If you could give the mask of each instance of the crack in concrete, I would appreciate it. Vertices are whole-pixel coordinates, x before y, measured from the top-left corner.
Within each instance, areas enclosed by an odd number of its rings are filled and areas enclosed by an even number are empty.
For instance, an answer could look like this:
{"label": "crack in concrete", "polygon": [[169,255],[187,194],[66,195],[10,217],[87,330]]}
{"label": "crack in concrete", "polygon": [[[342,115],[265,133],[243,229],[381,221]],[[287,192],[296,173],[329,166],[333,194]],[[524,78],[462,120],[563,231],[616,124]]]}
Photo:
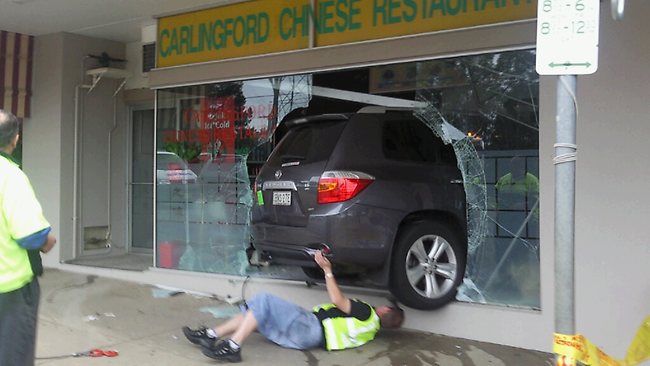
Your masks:
{"label": "crack in concrete", "polygon": [[311,351],[307,350],[303,350],[302,352],[306,357],[307,358],[306,363],[309,366],[318,366],[319,362],[319,360],[315,357]]}
{"label": "crack in concrete", "polygon": [[86,282],[82,283],[69,285],[61,288],[58,288],[54,290],[47,296],[46,301],[48,303],[53,303],[54,301],[54,297],[55,297],[60,293],[66,290],[82,288],[93,284],[98,277],[99,276],[93,275],[90,275],[86,276]]}

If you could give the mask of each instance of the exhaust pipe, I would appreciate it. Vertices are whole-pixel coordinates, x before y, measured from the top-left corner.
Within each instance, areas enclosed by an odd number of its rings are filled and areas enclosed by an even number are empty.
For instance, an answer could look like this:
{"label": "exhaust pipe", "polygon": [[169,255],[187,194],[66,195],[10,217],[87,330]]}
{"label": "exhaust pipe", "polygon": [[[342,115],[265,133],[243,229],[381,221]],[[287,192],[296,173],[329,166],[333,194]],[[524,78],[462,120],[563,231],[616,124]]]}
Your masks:
{"label": "exhaust pipe", "polygon": [[323,243],[315,243],[313,244],[309,244],[305,250],[306,253],[313,257],[316,253],[317,251],[321,251],[324,256],[330,259],[333,255],[332,250],[327,244]]}

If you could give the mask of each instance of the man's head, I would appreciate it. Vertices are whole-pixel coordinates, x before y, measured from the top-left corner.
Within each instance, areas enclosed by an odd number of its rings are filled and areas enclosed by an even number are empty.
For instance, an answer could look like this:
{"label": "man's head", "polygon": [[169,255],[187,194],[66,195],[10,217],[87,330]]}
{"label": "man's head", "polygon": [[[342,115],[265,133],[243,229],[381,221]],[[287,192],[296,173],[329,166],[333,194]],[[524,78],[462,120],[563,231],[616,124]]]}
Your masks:
{"label": "man's head", "polygon": [[404,320],[404,311],[396,305],[394,306],[384,306],[376,307],[375,310],[380,319],[381,328],[388,329],[400,328]]}
{"label": "man's head", "polygon": [[0,109],[0,149],[8,153],[12,153],[16,145],[18,140],[19,122],[17,118],[12,114]]}
{"label": "man's head", "polygon": [[526,163],[525,158],[520,157],[518,156],[514,156],[510,161],[510,167],[511,173],[513,178],[518,179],[520,179],[525,176],[526,172]]}

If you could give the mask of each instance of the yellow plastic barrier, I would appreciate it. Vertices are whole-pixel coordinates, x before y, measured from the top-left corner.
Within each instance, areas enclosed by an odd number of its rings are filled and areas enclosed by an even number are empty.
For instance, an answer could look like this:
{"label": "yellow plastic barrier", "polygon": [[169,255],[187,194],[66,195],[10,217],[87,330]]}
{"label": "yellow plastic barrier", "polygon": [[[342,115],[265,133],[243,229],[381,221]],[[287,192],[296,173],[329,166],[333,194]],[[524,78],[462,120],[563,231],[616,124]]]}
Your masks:
{"label": "yellow plastic barrier", "polygon": [[648,316],[640,327],[631,344],[624,360],[618,360],[611,357],[594,345],[581,334],[573,335],[555,334],[553,351],[558,355],[556,362],[556,366],[575,366],[578,361],[583,365],[594,366],[634,366],[646,360],[650,359],[650,316]]}
{"label": "yellow plastic barrier", "polygon": [[627,365],[636,365],[646,360],[650,359],[650,316],[648,316],[640,327],[628,350],[625,360]]}

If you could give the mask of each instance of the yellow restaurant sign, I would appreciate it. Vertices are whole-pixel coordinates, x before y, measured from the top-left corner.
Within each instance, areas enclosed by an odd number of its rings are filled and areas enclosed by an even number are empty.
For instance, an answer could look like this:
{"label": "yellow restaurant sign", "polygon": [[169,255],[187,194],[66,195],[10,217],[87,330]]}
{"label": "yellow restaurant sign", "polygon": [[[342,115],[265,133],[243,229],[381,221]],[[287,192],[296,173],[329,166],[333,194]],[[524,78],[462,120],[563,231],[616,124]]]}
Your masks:
{"label": "yellow restaurant sign", "polygon": [[537,0],[315,0],[312,7],[311,0],[252,0],[241,3],[161,18],[158,27],[158,67],[163,67],[309,48],[310,24],[313,24],[314,47],[324,46],[467,27],[535,18],[537,5]]}

